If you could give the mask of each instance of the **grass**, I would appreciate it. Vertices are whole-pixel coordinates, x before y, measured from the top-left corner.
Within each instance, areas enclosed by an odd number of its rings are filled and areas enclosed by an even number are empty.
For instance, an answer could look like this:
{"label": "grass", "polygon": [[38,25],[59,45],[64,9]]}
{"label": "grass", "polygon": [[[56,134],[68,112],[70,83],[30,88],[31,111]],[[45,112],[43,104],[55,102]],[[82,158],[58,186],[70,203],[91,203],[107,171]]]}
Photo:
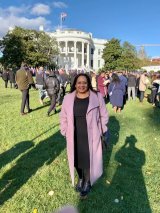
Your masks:
{"label": "grass", "polygon": [[[34,111],[28,115],[23,117],[20,116],[21,93],[17,90],[8,88],[6,90],[2,81],[0,78],[0,182],[0,213],[32,213],[34,208],[38,208],[38,213],[48,213],[53,211],[63,205],[69,204],[77,206],[81,213],[152,213],[160,213],[160,166],[159,168],[160,157],[159,153],[160,147],[160,109],[154,108],[145,101],[142,106],[138,100],[127,102],[124,109],[121,114],[114,114],[110,104],[106,104],[110,115],[110,120],[109,125],[111,133],[111,140],[110,149],[106,152],[104,149],[104,174],[93,187],[91,192],[87,200],[81,201],[78,195],[71,186],[66,154],[66,146],[64,138],[60,135],[59,128],[59,115],[55,114],[48,118],[46,115],[48,105],[40,106],[38,100],[38,91],[30,90],[30,104]],[[53,191],[53,196],[48,195],[49,191]]]}

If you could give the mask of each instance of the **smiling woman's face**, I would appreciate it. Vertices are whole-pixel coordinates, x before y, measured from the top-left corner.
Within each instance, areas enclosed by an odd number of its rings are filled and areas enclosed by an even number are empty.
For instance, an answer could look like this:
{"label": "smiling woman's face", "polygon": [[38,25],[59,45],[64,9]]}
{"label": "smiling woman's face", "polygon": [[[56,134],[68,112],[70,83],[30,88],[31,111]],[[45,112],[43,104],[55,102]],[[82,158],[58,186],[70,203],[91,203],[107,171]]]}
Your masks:
{"label": "smiling woman's face", "polygon": [[76,86],[76,91],[79,93],[86,93],[88,90],[88,84],[87,80],[85,76],[79,76],[76,83],[75,88]]}

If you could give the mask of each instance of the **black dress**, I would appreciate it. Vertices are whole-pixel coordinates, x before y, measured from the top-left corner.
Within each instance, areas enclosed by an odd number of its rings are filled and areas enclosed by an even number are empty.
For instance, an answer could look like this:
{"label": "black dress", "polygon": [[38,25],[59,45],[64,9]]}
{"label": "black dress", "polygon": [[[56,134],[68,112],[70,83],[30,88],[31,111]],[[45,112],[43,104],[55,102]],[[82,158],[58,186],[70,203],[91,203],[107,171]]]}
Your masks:
{"label": "black dress", "polygon": [[86,119],[86,115],[88,107],[89,101],[89,97],[82,99],[76,97],[75,99],[74,106],[74,128],[75,126],[74,133],[74,163],[75,167],[82,169],[89,169],[90,167],[89,148],[88,139],[87,124]]}

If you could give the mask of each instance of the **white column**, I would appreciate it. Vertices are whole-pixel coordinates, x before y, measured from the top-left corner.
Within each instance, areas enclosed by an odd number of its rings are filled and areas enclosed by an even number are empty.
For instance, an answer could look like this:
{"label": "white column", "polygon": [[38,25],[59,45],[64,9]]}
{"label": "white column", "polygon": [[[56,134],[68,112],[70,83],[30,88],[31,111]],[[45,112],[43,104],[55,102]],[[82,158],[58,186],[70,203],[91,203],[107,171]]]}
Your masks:
{"label": "white column", "polygon": [[60,51],[61,52],[62,52],[60,44],[62,43],[59,41],[57,41],[58,47],[58,48]]}
{"label": "white column", "polygon": [[65,54],[67,57],[68,53],[68,41],[65,41]]}
{"label": "white column", "polygon": [[82,60],[81,65],[83,69],[84,67],[84,42],[82,42]]}
{"label": "white column", "polygon": [[89,69],[90,68],[89,61],[89,57],[90,53],[89,49],[90,47],[88,42],[87,44],[87,68]]}
{"label": "white column", "polygon": [[65,60],[64,67],[65,65],[65,70],[68,71],[68,41],[65,41]]}
{"label": "white column", "polygon": [[61,45],[61,41],[57,41],[58,47],[58,48],[60,51],[60,53],[57,58],[58,60],[58,64],[57,65],[61,67],[62,66],[61,61],[61,55],[62,49],[60,45]]}
{"label": "white column", "polygon": [[77,43],[78,42],[74,41],[74,68],[77,68]]}

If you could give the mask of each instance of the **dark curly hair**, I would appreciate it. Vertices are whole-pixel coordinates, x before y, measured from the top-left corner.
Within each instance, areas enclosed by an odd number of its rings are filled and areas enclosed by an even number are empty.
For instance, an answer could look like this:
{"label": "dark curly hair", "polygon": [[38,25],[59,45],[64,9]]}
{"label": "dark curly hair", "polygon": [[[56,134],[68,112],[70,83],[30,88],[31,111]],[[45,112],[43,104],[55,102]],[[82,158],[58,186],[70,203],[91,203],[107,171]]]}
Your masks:
{"label": "dark curly hair", "polygon": [[97,92],[95,91],[94,91],[92,86],[90,78],[87,74],[83,73],[81,73],[77,75],[76,76],[74,79],[73,83],[71,87],[70,93],[71,93],[76,90],[76,87],[75,86],[77,82],[77,79],[81,76],[85,77],[87,79],[87,83],[88,87],[87,90],[89,90],[89,89],[94,92]]}

